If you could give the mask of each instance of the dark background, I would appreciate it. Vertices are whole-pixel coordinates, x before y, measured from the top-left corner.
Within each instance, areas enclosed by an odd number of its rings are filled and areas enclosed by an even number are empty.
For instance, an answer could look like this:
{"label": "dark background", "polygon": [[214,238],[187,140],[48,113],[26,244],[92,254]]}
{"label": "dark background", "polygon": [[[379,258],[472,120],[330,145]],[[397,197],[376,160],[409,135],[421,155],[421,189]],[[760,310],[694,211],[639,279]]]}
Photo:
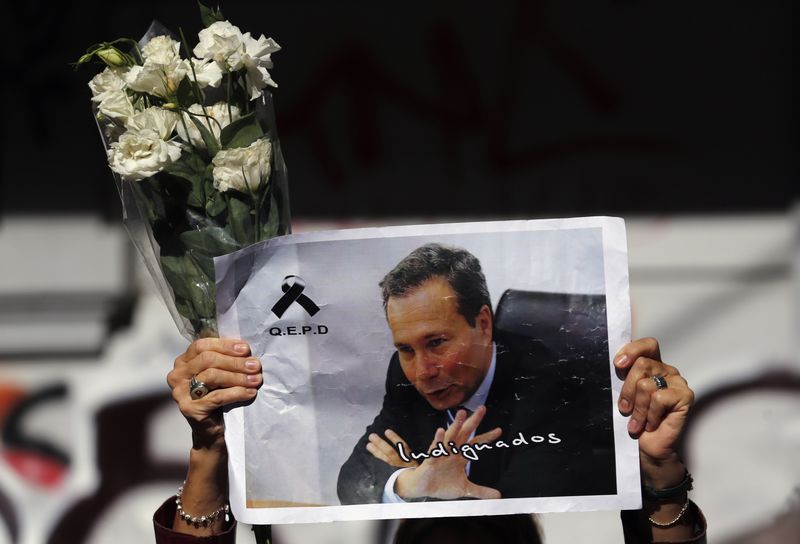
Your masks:
{"label": "dark background", "polygon": [[[796,42],[797,7],[789,0],[761,2],[503,0],[495,2],[396,2],[277,0],[261,3],[221,2],[224,15],[244,31],[272,36],[284,49],[273,55],[279,133],[289,171],[293,216],[307,218],[411,216],[508,217],[606,213],[625,214],[784,211],[798,195]],[[201,27],[196,5],[191,1],[13,3],[4,7],[3,58],[3,131],[0,188],[0,214],[55,213],[94,213],[116,222],[122,213],[90,111],[87,82],[97,72],[91,67],[74,73],[69,65],[92,43],[122,37],[140,38],[154,17],[173,30],[182,25],[192,46]]]}

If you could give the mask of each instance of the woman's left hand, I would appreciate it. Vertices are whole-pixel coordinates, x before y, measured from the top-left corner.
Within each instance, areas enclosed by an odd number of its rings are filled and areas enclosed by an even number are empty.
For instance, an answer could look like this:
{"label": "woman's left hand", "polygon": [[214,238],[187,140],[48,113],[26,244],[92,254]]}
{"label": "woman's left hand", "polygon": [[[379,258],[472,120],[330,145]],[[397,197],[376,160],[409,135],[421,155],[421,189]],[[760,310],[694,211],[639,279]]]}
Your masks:
{"label": "woman's left hand", "polygon": [[[627,429],[631,436],[638,439],[642,466],[645,483],[659,487],[667,487],[683,478],[683,465],[678,456],[677,448],[689,412],[694,402],[694,393],[676,368],[662,361],[658,342],[651,337],[627,343],[614,358],[614,365],[625,378],[617,406],[623,415],[630,416]],[[664,387],[659,387],[655,377],[663,378]]]}

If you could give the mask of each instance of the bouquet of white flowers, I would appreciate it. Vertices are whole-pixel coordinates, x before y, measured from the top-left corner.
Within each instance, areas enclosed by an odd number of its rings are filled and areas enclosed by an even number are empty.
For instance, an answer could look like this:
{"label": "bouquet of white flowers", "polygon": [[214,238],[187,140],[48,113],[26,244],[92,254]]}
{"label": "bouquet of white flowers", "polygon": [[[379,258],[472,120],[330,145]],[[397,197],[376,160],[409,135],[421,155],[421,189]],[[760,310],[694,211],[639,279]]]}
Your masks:
{"label": "bouquet of white flowers", "polygon": [[268,86],[277,87],[266,69],[273,67],[270,55],[280,49],[275,41],[262,35],[257,39],[223,19],[221,12],[199,5],[205,28],[199,32],[197,45],[191,51],[181,30],[179,41],[155,21],[141,41],[122,39],[91,46],[75,65],[79,66],[95,59],[103,62],[106,68],[91,80],[92,105],[123,205],[124,222],[182,333],[190,339],[217,334],[213,257],[226,254],[259,241],[290,232],[286,168],[282,158]]}

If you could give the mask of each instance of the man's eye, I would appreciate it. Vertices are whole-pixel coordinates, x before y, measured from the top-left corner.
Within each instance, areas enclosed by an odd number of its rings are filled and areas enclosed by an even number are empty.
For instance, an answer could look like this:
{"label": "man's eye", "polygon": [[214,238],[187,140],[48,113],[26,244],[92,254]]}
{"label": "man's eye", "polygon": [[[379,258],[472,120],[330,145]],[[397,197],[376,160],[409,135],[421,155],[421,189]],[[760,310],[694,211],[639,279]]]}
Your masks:
{"label": "man's eye", "polygon": [[446,339],[442,338],[435,338],[437,339],[433,339],[428,342],[428,346],[432,348],[438,347],[444,343]]}
{"label": "man's eye", "polygon": [[398,352],[405,353],[412,353],[413,351],[411,347],[409,346],[397,346],[396,348]]}

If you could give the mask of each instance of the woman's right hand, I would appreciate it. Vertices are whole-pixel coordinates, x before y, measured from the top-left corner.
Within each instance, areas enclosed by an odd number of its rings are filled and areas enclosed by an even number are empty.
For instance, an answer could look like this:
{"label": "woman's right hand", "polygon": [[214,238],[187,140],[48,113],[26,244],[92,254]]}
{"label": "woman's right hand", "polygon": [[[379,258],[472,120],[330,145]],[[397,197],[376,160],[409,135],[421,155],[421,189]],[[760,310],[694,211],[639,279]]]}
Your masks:
{"label": "woman's right hand", "polygon": [[[193,448],[198,449],[224,446],[224,424],[222,416],[222,408],[233,403],[249,401],[253,399],[262,383],[261,364],[259,360],[250,356],[250,348],[244,341],[230,338],[205,338],[196,340],[189,345],[186,351],[175,359],[173,370],[167,375],[167,382],[172,390],[172,395],[183,415],[187,420],[192,430]],[[193,399],[190,394],[190,385],[192,376],[207,385],[209,393],[202,398]]]}

